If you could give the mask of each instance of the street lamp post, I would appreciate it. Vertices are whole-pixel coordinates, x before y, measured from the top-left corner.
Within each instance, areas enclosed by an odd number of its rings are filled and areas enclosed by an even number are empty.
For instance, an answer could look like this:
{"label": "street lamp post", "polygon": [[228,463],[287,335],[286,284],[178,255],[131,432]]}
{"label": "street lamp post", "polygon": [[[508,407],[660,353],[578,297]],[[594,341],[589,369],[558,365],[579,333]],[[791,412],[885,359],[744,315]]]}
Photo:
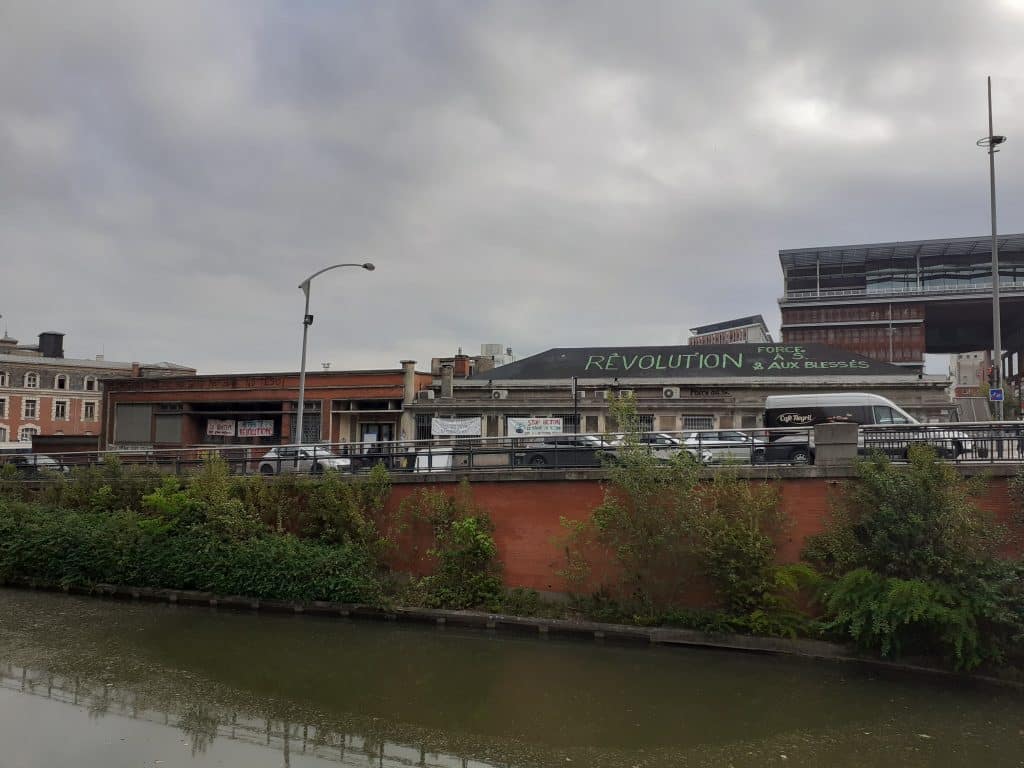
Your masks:
{"label": "street lamp post", "polygon": [[[977,141],[977,145],[987,149],[989,157],[992,270],[993,350],[993,363],[995,377],[994,388],[1002,388],[1002,355],[1001,332],[999,266],[997,233],[996,198],[994,154],[999,151],[997,147],[1008,139],[1004,136],[994,135],[992,109],[991,79],[990,75],[987,79],[988,103],[988,135]],[[1003,419],[1003,400],[996,400],[996,414],[998,421]]]}
{"label": "street lamp post", "polygon": [[326,267],[309,276],[298,287],[303,291],[305,298],[305,306],[303,322],[302,352],[299,385],[299,392],[296,435],[295,443],[301,445],[303,441],[303,431],[307,344],[308,330],[313,321],[313,315],[309,313],[310,290],[311,281],[319,275],[331,270],[344,267],[358,267],[372,272],[376,267],[371,263],[343,263]]}

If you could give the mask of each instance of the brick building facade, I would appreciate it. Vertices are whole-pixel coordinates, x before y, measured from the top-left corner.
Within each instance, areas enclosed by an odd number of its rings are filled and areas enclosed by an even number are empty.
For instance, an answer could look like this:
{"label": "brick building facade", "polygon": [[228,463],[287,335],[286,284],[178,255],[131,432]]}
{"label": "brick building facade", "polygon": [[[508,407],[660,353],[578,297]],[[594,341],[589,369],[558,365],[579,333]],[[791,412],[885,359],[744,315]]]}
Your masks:
{"label": "brick building facade", "polygon": [[105,381],[112,377],[146,377],[195,372],[190,368],[169,363],[149,365],[93,359],[64,358],[63,333],[42,333],[38,345],[21,345],[14,339],[6,336],[0,340],[0,443],[17,442],[30,443],[36,436],[95,437],[98,442],[102,429],[103,412],[102,404]]}
{"label": "brick building facade", "polygon": [[[104,395],[106,415],[103,427],[103,446],[107,448],[173,448],[206,445],[272,446],[296,442],[296,420],[300,374],[292,372],[178,376],[159,379],[122,378],[108,381]],[[413,429],[406,409],[420,389],[430,386],[432,375],[415,371],[414,361],[403,361],[401,369],[309,372],[306,377],[303,443],[357,443],[410,439]]]}

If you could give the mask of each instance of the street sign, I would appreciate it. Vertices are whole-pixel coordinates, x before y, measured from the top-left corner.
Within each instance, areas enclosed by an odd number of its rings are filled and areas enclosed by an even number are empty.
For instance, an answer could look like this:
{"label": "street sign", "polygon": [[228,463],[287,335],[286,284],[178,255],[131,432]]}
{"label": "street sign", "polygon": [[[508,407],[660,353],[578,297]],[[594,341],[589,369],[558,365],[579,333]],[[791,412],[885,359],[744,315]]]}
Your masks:
{"label": "street sign", "polygon": [[992,402],[1000,402],[1004,401],[1004,392],[1002,388],[991,388],[989,391],[989,400]]}

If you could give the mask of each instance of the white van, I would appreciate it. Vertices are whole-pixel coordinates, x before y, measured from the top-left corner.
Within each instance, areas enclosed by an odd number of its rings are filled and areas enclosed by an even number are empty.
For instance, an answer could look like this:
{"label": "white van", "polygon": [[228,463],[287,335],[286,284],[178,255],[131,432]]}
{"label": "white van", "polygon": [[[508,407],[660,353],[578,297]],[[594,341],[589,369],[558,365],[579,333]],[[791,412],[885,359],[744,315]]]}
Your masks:
{"label": "white van", "polygon": [[788,427],[811,426],[818,424],[844,422],[861,424],[919,424],[917,420],[893,402],[881,396],[869,393],[823,393],[791,395],[767,396],[765,403],[765,418],[764,423],[766,427]]}
{"label": "white van", "polygon": [[[954,458],[973,449],[967,433],[944,426],[923,425],[898,405],[881,396],[869,393],[820,393],[811,394],[768,396],[765,403],[764,425],[768,428],[807,427],[828,423],[854,423],[870,429],[861,430],[859,444],[862,450],[879,449],[895,458],[905,458],[907,449],[911,443],[926,443],[936,448],[941,455]],[[799,442],[796,435],[789,435],[778,439],[790,443]],[[808,448],[813,454],[813,435]],[[871,426],[886,427],[873,430]]]}

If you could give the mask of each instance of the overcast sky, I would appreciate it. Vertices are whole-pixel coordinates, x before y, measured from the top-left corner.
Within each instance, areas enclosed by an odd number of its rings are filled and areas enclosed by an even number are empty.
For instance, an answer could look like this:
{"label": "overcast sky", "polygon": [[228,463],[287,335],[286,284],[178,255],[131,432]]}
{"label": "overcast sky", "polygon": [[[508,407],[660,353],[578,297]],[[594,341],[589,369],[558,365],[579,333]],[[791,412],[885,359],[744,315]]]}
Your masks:
{"label": "overcast sky", "polygon": [[685,343],[688,327],[758,312],[777,330],[781,248],[985,234],[989,227],[987,160],[974,141],[986,133],[985,75],[994,77],[996,131],[1011,138],[996,162],[1001,231],[1024,231],[1024,0],[887,2],[383,2],[241,2],[5,0],[0,14],[0,313],[11,335],[30,342],[40,330],[65,331],[68,355],[188,363],[203,372],[296,370],[301,341],[302,279],[328,263],[374,261],[378,271],[338,270],[313,282],[309,367],[396,367],[398,360],[477,351],[482,342],[501,342],[522,356],[555,346]]}

